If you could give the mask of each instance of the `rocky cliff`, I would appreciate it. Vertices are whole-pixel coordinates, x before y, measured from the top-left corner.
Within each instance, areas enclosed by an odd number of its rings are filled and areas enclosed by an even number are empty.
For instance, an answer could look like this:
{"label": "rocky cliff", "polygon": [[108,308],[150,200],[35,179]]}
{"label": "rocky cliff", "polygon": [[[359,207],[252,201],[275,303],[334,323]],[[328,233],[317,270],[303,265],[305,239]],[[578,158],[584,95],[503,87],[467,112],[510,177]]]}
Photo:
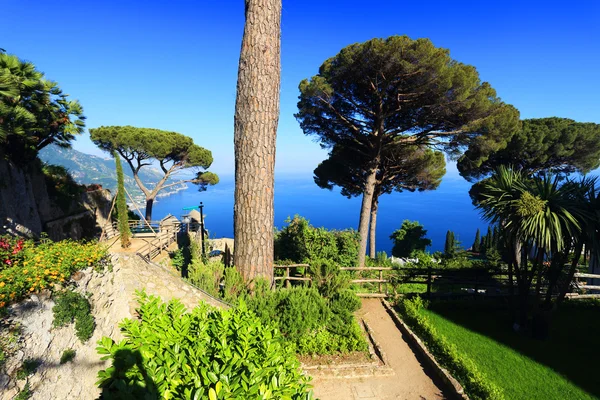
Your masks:
{"label": "rocky cliff", "polygon": [[68,198],[58,199],[51,192],[39,163],[33,163],[23,166],[18,165],[0,156],[0,234],[8,233],[28,237],[39,237],[42,232],[47,232],[50,238],[54,240],[69,238],[78,239],[92,237],[99,231],[99,227],[106,223],[111,203],[111,193],[107,190],[97,190],[89,192],[80,192]]}

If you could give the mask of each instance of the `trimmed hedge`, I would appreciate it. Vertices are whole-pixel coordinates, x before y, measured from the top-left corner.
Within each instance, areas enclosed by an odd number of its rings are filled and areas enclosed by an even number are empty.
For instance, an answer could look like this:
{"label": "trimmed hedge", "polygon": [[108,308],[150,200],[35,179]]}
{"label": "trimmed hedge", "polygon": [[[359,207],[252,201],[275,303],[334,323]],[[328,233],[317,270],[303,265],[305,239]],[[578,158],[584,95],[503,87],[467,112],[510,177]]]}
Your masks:
{"label": "trimmed hedge", "polygon": [[426,305],[420,297],[417,296],[411,299],[403,299],[397,304],[397,308],[403,319],[411,328],[423,341],[439,363],[451,373],[461,384],[471,399],[492,400],[503,400],[505,397],[501,389],[487,379],[485,375],[479,371],[475,363],[463,354],[459,353],[457,347],[438,332],[431,322],[421,311]]}

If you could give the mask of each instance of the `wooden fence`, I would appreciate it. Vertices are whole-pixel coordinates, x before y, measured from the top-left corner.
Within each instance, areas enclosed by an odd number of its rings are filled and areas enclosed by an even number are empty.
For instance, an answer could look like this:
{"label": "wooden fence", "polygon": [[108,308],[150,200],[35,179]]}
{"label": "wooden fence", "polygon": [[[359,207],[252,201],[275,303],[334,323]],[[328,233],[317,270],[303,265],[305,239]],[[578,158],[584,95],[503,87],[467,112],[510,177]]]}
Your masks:
{"label": "wooden fence", "polygon": [[145,244],[137,250],[136,254],[145,259],[150,261],[160,254],[161,252],[165,250],[173,243],[177,240],[178,231],[177,230],[173,231],[167,231],[159,232],[154,238],[147,240]]}

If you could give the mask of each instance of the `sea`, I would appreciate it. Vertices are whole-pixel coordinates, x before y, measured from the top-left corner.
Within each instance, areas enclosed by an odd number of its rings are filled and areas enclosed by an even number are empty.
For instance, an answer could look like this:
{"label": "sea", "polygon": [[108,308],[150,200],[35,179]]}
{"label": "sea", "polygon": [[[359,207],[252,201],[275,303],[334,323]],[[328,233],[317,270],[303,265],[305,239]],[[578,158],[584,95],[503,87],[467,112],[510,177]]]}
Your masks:
{"label": "sea", "polygon": [[[377,236],[376,245],[377,251],[384,251],[391,255],[392,242],[389,236],[402,225],[403,220],[419,221],[427,231],[427,237],[433,241],[428,251],[443,250],[446,232],[452,230],[465,249],[472,245],[478,227],[484,235],[488,225],[481,217],[479,211],[475,209],[468,194],[471,184],[460,177],[445,177],[439,187],[433,191],[392,193],[381,197],[377,222]],[[275,186],[275,225],[279,228],[285,227],[285,220],[297,214],[308,219],[313,226],[334,229],[358,228],[359,215],[361,203],[361,197],[349,199],[341,195],[338,189],[328,190],[319,188],[310,176],[277,175]],[[192,184],[186,189],[166,197],[159,198],[153,208],[153,220],[160,219],[170,214],[179,218],[188,213],[184,208],[197,207],[202,201],[206,227],[211,238],[233,237],[234,176],[220,176],[220,183],[201,193]]]}

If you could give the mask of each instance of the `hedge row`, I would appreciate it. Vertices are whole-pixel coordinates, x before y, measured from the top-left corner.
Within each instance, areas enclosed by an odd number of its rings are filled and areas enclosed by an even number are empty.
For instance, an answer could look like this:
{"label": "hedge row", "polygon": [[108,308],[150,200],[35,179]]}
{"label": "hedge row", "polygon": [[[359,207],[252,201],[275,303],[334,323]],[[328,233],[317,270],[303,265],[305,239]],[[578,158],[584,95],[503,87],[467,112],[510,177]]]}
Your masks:
{"label": "hedge row", "polygon": [[411,299],[403,299],[397,304],[397,308],[403,319],[421,339],[439,363],[451,373],[461,384],[471,399],[500,400],[505,399],[502,390],[489,380],[483,373],[479,371],[475,363],[463,354],[459,353],[457,347],[438,332],[431,322],[421,311],[426,306],[421,298],[417,296]]}

